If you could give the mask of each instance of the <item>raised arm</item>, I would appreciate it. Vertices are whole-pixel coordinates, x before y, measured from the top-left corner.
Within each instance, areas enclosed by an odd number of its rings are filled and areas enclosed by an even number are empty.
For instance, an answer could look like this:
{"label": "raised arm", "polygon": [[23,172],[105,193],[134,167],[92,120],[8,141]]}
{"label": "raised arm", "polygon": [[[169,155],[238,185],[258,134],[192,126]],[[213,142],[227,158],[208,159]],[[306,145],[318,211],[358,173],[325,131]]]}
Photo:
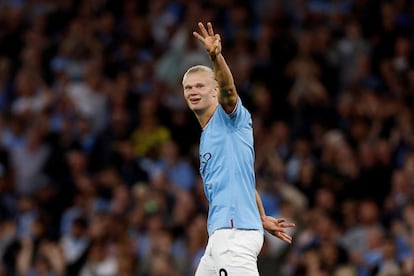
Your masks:
{"label": "raised arm", "polygon": [[237,97],[238,97],[232,74],[221,52],[222,50],[221,39],[219,34],[215,34],[213,30],[212,25],[209,21],[207,24],[207,30],[203,24],[204,23],[199,22],[198,25],[201,33],[193,32],[193,34],[204,46],[207,52],[212,63],[216,81],[217,81],[219,88],[219,95],[218,99],[224,110],[228,113],[233,112],[237,102]]}
{"label": "raised arm", "polygon": [[282,218],[281,219],[277,219],[273,217],[265,215],[265,211],[259,194],[256,189],[255,193],[256,201],[262,222],[264,229],[270,233],[283,241],[290,244],[292,241],[292,237],[288,234],[285,231],[286,228],[290,228],[295,226],[295,224],[291,223],[286,223],[286,220]]}

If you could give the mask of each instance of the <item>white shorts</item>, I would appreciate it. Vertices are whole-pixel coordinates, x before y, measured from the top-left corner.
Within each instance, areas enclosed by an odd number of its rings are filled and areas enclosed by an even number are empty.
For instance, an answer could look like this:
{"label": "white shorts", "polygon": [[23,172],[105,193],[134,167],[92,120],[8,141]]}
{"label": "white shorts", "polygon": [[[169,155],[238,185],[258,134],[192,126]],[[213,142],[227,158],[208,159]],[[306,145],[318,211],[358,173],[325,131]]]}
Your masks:
{"label": "white shorts", "polygon": [[214,232],[209,238],[205,253],[201,259],[195,274],[197,276],[226,276],[241,275],[245,276],[255,275],[259,275],[257,264],[257,257],[261,250],[264,239],[263,233],[258,230],[242,230],[233,228],[231,229],[221,229]]}

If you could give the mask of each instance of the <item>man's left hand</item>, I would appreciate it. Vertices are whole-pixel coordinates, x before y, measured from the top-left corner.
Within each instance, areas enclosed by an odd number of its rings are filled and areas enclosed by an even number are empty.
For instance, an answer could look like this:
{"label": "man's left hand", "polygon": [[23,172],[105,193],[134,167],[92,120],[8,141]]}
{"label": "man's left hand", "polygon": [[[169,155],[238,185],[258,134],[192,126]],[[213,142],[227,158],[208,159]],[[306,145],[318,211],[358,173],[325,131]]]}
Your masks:
{"label": "man's left hand", "polygon": [[286,223],[286,219],[281,218],[279,219],[269,216],[263,216],[261,217],[263,226],[266,231],[280,239],[285,242],[291,244],[292,240],[292,237],[288,234],[284,231],[288,228],[292,228],[296,225],[293,223]]}

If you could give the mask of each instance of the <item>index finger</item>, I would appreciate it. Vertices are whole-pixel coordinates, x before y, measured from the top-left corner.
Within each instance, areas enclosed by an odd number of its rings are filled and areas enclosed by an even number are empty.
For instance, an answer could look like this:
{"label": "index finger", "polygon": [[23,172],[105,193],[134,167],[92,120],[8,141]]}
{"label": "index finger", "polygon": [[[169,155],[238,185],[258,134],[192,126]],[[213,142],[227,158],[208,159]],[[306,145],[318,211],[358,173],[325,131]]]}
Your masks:
{"label": "index finger", "polygon": [[200,42],[204,43],[204,38],[198,33],[194,31],[193,34],[194,37],[197,38]]}
{"label": "index finger", "polygon": [[284,228],[288,228],[295,227],[295,224],[293,223],[283,223],[279,224],[280,226],[280,227]]}

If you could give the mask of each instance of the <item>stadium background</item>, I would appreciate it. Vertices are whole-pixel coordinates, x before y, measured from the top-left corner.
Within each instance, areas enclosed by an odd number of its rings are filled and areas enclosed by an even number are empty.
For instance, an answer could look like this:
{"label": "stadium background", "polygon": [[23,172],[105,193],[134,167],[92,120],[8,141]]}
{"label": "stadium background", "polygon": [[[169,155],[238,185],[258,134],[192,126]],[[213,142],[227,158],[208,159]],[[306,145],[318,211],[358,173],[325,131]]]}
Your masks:
{"label": "stadium background", "polygon": [[405,0],[386,1],[366,0],[221,0],[199,1],[169,0],[145,1],[119,0],[0,0],[0,275],[192,275],[206,242],[206,204],[198,171],[198,124],[182,99],[181,76],[187,66],[209,63],[207,56],[191,34],[198,21],[211,21],[222,36],[224,53],[232,69],[240,96],[252,113],[255,133],[257,185],[268,214],[289,219],[298,225],[292,233],[295,242],[290,247],[267,235],[259,260],[259,268],[263,275],[412,275],[414,268],[414,139],[413,1]]}

